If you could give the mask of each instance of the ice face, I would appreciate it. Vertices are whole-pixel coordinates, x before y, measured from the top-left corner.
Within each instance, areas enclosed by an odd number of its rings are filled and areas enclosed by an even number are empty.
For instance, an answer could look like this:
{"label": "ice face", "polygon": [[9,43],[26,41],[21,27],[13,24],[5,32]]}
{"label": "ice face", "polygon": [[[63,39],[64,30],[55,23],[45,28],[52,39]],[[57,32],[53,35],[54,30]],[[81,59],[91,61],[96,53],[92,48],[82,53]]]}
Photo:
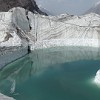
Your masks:
{"label": "ice face", "polygon": [[97,85],[100,85],[100,69],[99,69],[96,74],[94,81]]}

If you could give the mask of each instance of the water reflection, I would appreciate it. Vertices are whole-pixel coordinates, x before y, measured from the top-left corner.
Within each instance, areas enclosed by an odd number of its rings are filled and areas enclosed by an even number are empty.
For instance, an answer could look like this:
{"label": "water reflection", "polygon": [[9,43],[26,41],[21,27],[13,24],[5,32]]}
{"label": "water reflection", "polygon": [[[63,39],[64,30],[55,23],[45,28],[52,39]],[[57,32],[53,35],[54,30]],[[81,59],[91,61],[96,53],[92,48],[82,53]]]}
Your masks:
{"label": "water reflection", "polygon": [[37,50],[30,55],[31,60],[35,63],[33,63],[34,68],[36,65],[36,68],[41,69],[44,67],[47,67],[52,65],[53,64],[59,64],[67,62],[70,62],[82,60],[96,60],[100,58],[100,52],[99,48],[95,48],[87,47],[83,48],[85,47],[64,47],[60,48],[53,48],[49,49]]}
{"label": "water reflection", "polygon": [[[61,47],[63,48],[58,47],[60,48],[55,48],[39,50],[36,50],[32,53],[8,65],[3,69],[0,72],[0,92],[6,93],[8,92],[12,94],[16,93],[16,85],[18,85],[18,84],[27,80],[29,80],[27,79],[33,75],[37,75],[40,74],[44,71],[49,67],[56,64],[55,68],[59,67],[56,65],[59,64],[57,65],[68,62],[72,62],[82,60],[96,60],[100,59],[100,52],[99,48],[94,48],[88,47],[86,48],[80,47],[81,48],[77,47]],[[4,89],[6,86],[6,90]]]}

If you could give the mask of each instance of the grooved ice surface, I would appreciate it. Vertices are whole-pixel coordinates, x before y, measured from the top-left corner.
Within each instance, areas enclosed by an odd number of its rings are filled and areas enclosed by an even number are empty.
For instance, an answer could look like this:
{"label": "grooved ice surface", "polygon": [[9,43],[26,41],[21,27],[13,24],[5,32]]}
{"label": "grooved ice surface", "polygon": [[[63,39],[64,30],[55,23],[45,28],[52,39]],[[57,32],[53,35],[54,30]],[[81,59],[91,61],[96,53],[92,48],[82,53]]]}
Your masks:
{"label": "grooved ice surface", "polygon": [[[26,15],[26,10],[22,8],[19,7],[11,9],[9,12],[2,12],[1,15],[6,17],[2,17],[2,19],[0,23],[1,24],[1,28],[0,30],[4,30],[2,31],[1,32],[0,39],[1,43],[0,46],[10,46],[23,45],[23,42],[25,45],[25,41],[24,43],[23,40],[28,40],[28,42],[31,46],[32,50],[37,49],[54,47],[61,46],[83,46],[98,47],[100,46],[99,42],[100,36],[100,15],[95,14],[93,13],[81,16],[74,16],[66,14],[65,14],[58,16],[45,16],[37,14],[33,14],[32,12],[28,12]],[[6,15],[8,15],[7,19],[6,16]],[[4,41],[7,40],[8,38],[8,41]],[[19,29],[20,31],[17,30]],[[10,36],[9,34],[10,32]],[[2,21],[3,20],[5,21]]]}

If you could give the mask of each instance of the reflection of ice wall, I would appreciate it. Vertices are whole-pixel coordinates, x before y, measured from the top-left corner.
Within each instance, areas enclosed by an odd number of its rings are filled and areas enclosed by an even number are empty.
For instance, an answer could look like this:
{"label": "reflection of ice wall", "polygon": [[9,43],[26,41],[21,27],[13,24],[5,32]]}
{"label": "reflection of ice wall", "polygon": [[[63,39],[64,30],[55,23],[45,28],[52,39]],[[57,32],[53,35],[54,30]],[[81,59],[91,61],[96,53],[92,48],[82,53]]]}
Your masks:
{"label": "reflection of ice wall", "polygon": [[36,50],[28,56],[29,57],[23,58],[24,59],[18,61],[13,64],[6,66],[6,68],[4,68],[0,74],[0,81],[2,81],[4,77],[6,80],[6,78],[11,77],[11,78],[16,80],[17,79],[18,79],[17,82],[19,81],[26,80],[26,78],[27,78],[32,74],[37,73],[35,72],[40,72],[48,67],[49,67],[56,64],[60,64],[68,62],[78,61],[81,60],[96,60],[100,58],[100,50],[97,48],[86,47],[88,48],[79,47],[81,48],[77,47],[64,47],[60,48],[55,48],[39,50]]}
{"label": "reflection of ice wall", "polygon": [[[26,55],[28,53],[27,48],[21,48],[20,46],[18,49],[17,47],[10,48],[10,47],[9,48],[6,48],[7,49],[1,52],[0,52],[0,69],[3,68],[5,65],[7,65],[8,63],[10,63],[15,60],[22,57],[22,56]],[[8,50],[7,50],[8,49]]]}
{"label": "reflection of ice wall", "polygon": [[88,47],[87,48],[81,47],[61,47],[57,48],[52,48],[40,50],[36,50],[32,53],[29,55],[27,55],[27,56],[16,61],[11,64],[10,64],[3,69],[0,73],[0,88],[2,89],[3,86],[7,85],[5,81],[5,85],[1,83],[4,82],[4,81],[10,79],[8,78],[15,80],[17,85],[20,82],[27,80],[27,78],[28,78],[32,75],[38,73],[40,74],[42,72],[46,69],[51,66],[53,66],[57,68],[59,67],[59,64],[63,64],[64,63],[77,61],[82,60],[96,60],[100,59],[100,50],[98,48],[94,48]]}
{"label": "reflection of ice wall", "polygon": [[84,47],[86,48],[82,47],[75,47],[71,46],[73,47],[62,47],[47,49],[39,50],[35,50],[34,53],[33,52],[30,56],[33,62],[33,72],[35,67],[37,70],[43,69],[48,66],[50,66],[56,64],[61,64],[63,63],[76,61],[83,60],[96,60],[100,58],[100,52],[98,48]]}

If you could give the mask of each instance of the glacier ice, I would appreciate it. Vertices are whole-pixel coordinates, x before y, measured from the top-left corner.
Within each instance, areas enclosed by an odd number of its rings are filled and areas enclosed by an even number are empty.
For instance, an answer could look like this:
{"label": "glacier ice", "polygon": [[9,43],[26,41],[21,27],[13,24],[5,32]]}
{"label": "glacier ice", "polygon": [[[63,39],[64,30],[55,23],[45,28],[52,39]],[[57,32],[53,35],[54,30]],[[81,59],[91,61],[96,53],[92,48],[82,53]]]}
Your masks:
{"label": "glacier ice", "polygon": [[[37,14],[33,14],[33,13],[29,11],[26,14],[26,10],[23,8],[17,7],[9,10],[9,12],[1,12],[0,15],[0,26],[1,24],[0,31],[0,46],[17,46],[26,45],[27,47],[28,43],[30,45],[32,50],[36,49],[47,48],[55,47],[60,46],[81,46],[88,47],[86,46],[95,47],[100,47],[99,39],[100,39],[99,32],[100,34],[100,15],[95,14],[93,13],[81,16],[74,16],[66,14],[65,14],[58,16],[46,16]],[[6,33],[9,33],[11,37],[8,38],[8,34]]]}
{"label": "glacier ice", "polygon": [[47,48],[61,46],[82,46],[87,47],[85,46],[95,47],[99,47],[100,23],[100,16],[96,14],[90,14],[82,16],[73,16],[69,15],[53,16],[49,16],[33,15],[30,11],[28,15],[29,17],[30,24],[32,28],[33,29],[29,32],[33,35],[34,33],[35,41],[35,45],[31,45],[36,49]]}

